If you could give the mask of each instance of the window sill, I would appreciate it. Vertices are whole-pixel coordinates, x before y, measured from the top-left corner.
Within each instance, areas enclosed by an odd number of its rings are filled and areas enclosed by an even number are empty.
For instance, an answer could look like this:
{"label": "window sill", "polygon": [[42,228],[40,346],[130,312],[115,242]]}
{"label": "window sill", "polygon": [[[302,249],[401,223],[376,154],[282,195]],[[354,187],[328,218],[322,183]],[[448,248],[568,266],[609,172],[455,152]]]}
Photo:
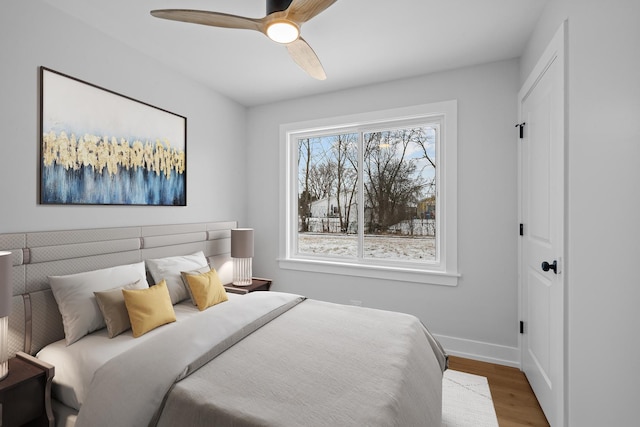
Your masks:
{"label": "window sill", "polygon": [[294,259],[278,259],[278,264],[282,269],[333,274],[399,281],[447,286],[457,286],[460,273],[444,272],[436,271],[432,270],[366,265],[329,261],[324,260]]}

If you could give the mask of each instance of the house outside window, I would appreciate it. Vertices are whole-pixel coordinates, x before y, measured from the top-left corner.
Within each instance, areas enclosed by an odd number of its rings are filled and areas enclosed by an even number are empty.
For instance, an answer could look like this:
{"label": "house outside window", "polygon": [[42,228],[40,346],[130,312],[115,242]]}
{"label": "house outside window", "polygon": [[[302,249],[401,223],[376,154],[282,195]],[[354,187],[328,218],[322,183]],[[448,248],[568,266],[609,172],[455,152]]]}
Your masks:
{"label": "house outside window", "polygon": [[454,101],[281,126],[284,194],[281,203],[284,233],[280,245],[280,266],[285,268],[448,285],[457,285],[457,135],[457,108]]}

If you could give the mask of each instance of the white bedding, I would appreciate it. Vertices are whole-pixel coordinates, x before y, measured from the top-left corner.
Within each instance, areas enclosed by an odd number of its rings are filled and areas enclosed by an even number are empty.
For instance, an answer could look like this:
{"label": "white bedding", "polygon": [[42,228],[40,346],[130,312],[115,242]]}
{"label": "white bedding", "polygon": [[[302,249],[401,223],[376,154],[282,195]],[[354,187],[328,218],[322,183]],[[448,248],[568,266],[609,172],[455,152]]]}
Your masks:
{"label": "white bedding", "polygon": [[[106,327],[84,337],[78,341],[68,346],[64,339],[53,343],[45,347],[37,354],[38,358],[55,366],[56,374],[53,380],[52,391],[54,398],[77,411],[84,401],[90,383],[96,370],[110,359],[152,338],[168,328],[172,328],[179,321],[198,314],[198,310],[189,299],[174,306],[177,322],[162,326],[138,338],[133,338],[131,330],[109,339]],[[240,295],[227,293],[230,301],[243,297]]]}

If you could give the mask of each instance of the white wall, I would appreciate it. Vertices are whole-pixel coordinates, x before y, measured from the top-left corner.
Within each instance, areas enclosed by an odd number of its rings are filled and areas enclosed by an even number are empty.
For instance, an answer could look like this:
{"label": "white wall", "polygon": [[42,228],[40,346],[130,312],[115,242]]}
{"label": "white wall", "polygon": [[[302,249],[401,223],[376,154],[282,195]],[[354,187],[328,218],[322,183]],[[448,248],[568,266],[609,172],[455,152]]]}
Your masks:
{"label": "white wall", "polygon": [[[240,166],[245,155],[245,109],[220,95],[173,72],[157,62],[40,1],[3,0],[0,15],[0,150],[0,233],[75,228],[104,227],[218,220],[244,220],[244,200],[245,176]],[[187,117],[187,207],[46,206],[38,204],[39,142],[39,69],[41,65]]]}
{"label": "white wall", "polygon": [[[513,363],[517,357],[517,209],[516,176],[516,99],[518,87],[518,67],[516,59],[302,99],[251,108],[248,114],[248,168],[255,172],[250,175],[248,194],[251,205],[247,223],[256,229],[256,253],[261,254],[254,259],[254,273],[275,279],[273,289],[300,293],[310,297],[342,303],[358,299],[365,306],[402,311],[417,315],[435,333],[441,336],[446,347],[457,352],[471,351],[477,355]],[[385,281],[347,276],[316,274],[279,269],[276,259],[278,251],[279,231],[279,124],[442,101],[458,99],[459,171],[458,229],[459,267],[462,276],[457,287]]]}
{"label": "white wall", "polygon": [[555,0],[548,5],[521,60],[521,82],[525,79],[561,22],[568,18],[568,185],[567,326],[567,399],[568,425],[577,427],[637,425],[640,396],[640,345],[637,337],[640,324],[640,279],[638,273],[638,259],[640,255],[640,167],[640,25],[640,2],[636,0]]}

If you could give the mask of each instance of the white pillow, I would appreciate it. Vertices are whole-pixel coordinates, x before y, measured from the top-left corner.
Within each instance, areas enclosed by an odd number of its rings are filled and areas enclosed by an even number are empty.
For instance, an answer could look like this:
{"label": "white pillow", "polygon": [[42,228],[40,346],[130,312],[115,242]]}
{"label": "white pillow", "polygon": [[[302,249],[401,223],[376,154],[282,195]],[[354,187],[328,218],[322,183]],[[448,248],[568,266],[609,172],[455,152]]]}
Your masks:
{"label": "white pillow", "polygon": [[155,283],[159,283],[164,279],[167,285],[171,299],[172,304],[176,304],[190,297],[181,276],[181,271],[191,271],[199,268],[208,266],[208,262],[202,251],[190,255],[169,257],[157,259],[148,259],[145,261],[148,269]]}
{"label": "white pillow", "polygon": [[139,280],[140,287],[148,287],[148,282],[146,281],[145,266],[144,262],[132,264],[63,276],[49,276],[49,283],[63,320],[66,344],[70,345],[89,333],[105,327],[105,322],[93,293],[119,287],[123,287]]}

